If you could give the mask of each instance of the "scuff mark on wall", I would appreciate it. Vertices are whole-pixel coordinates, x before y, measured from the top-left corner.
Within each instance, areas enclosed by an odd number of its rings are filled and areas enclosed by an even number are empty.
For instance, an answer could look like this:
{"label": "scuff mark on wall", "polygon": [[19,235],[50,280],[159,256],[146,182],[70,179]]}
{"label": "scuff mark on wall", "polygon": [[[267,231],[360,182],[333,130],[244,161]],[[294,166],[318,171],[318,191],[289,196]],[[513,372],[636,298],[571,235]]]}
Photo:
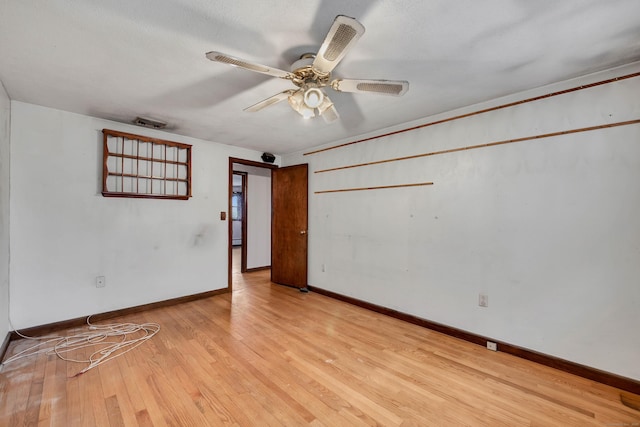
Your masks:
{"label": "scuff mark on wall", "polygon": [[195,247],[205,246],[209,244],[212,240],[213,228],[210,224],[205,224],[200,226],[200,227],[193,237],[192,246]]}

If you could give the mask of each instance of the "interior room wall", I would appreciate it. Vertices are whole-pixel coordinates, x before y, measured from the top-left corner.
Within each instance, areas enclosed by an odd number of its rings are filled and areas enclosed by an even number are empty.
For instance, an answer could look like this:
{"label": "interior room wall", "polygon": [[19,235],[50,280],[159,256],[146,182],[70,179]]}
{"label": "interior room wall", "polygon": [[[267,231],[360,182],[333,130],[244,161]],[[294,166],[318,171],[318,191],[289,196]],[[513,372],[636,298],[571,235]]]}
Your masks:
{"label": "interior room wall", "polygon": [[10,128],[11,106],[10,100],[1,82],[0,83],[0,344],[10,330],[9,321],[9,233],[9,223],[10,155]]}
{"label": "interior room wall", "polygon": [[[317,172],[326,169],[631,120],[640,119],[640,76],[373,140],[309,155],[300,152],[283,157],[283,165],[310,163],[309,281],[310,285],[612,373],[640,380],[640,341],[637,337],[640,314],[640,124],[622,126],[328,172]],[[412,126],[637,72],[639,63],[512,96],[408,124]],[[319,191],[407,184],[433,182],[432,186],[423,186],[315,194]],[[488,307],[479,307],[479,293],[488,295]]]}
{"label": "interior room wall", "polygon": [[235,164],[234,170],[247,172],[247,264],[247,269],[266,267],[271,265],[271,170],[267,168],[263,168],[240,164]]}
{"label": "interior room wall", "polygon": [[[239,148],[48,108],[12,101],[11,201],[11,315],[15,328],[24,328],[223,288],[227,287],[228,223],[220,220],[220,213],[228,209],[228,157],[260,161],[261,153]],[[120,198],[106,198],[101,195],[102,151],[102,128],[113,129],[192,145],[192,196],[188,201]],[[105,276],[105,288],[96,288],[96,276]]]}

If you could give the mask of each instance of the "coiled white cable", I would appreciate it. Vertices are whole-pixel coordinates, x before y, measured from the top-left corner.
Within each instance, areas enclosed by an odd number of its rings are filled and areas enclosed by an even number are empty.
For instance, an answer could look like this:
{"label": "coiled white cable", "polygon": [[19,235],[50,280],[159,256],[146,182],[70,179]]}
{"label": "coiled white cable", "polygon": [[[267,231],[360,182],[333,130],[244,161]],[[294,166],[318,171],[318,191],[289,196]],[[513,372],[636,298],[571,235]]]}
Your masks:
{"label": "coiled white cable", "polygon": [[[79,363],[89,363],[86,367],[78,372],[75,376],[82,374],[99,365],[124,354],[132,350],[148,340],[160,331],[160,325],[156,323],[145,323],[141,324],[129,323],[118,323],[102,325],[91,324],[89,315],[87,319],[88,330],[96,332],[86,332],[64,337],[62,336],[30,337],[15,331],[18,335],[25,339],[43,341],[12,356],[1,363],[4,365],[28,357],[44,354],[55,354],[62,360]],[[87,359],[77,359],[67,356],[67,353],[84,348],[99,346],[99,350],[94,351]],[[117,341],[109,340],[112,338],[121,338]]]}

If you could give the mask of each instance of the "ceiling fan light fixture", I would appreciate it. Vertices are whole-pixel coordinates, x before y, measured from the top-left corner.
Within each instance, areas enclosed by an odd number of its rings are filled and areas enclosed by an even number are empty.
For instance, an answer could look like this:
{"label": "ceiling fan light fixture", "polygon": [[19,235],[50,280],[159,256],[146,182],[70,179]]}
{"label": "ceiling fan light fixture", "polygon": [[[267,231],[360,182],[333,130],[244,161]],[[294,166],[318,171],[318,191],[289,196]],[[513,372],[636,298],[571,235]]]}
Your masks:
{"label": "ceiling fan light fixture", "polygon": [[303,96],[304,104],[309,108],[314,109],[319,107],[322,103],[325,97],[322,91],[318,88],[312,87],[313,88],[306,89]]}
{"label": "ceiling fan light fixture", "polygon": [[298,111],[301,115],[302,115],[304,119],[309,119],[315,117],[315,111],[316,110],[305,107]]}
{"label": "ceiling fan light fixture", "polygon": [[303,98],[302,94],[300,90],[298,90],[288,97],[288,101],[290,105],[294,110],[298,111],[300,107],[303,103]]}
{"label": "ceiling fan light fixture", "polygon": [[315,109],[307,106],[304,99],[304,95],[302,90],[298,90],[292,95],[288,99],[290,106],[304,118],[307,119],[315,117]]}
{"label": "ceiling fan light fixture", "polygon": [[318,116],[322,116],[326,123],[330,123],[338,119],[339,117],[338,113],[333,103],[326,95],[322,103],[318,108]]}
{"label": "ceiling fan light fixture", "polygon": [[318,110],[320,114],[324,113],[327,109],[334,105],[329,99],[328,97],[325,97],[322,102],[321,104],[318,108]]}

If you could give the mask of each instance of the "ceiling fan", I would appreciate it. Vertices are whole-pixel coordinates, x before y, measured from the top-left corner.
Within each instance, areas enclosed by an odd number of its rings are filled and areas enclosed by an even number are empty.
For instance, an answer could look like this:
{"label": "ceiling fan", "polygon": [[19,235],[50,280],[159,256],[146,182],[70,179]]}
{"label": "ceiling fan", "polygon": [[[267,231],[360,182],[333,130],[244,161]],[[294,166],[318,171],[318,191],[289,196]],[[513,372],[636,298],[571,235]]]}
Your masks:
{"label": "ceiling fan", "polygon": [[248,107],[244,111],[255,112],[286,99],[294,110],[305,118],[322,116],[326,122],[331,122],[339,118],[336,108],[323,89],[328,86],[337,92],[374,93],[386,95],[401,96],[408,90],[409,83],[405,81],[349,79],[338,78],[331,80],[331,73],[348,51],[365,32],[364,26],[355,19],[347,16],[339,15],[335,19],[317,54],[308,53],[303,55],[291,65],[291,71],[286,71],[241,59],[220,52],[212,51],[205,54],[208,59],[252,71],[292,81],[296,88],[286,90]]}

